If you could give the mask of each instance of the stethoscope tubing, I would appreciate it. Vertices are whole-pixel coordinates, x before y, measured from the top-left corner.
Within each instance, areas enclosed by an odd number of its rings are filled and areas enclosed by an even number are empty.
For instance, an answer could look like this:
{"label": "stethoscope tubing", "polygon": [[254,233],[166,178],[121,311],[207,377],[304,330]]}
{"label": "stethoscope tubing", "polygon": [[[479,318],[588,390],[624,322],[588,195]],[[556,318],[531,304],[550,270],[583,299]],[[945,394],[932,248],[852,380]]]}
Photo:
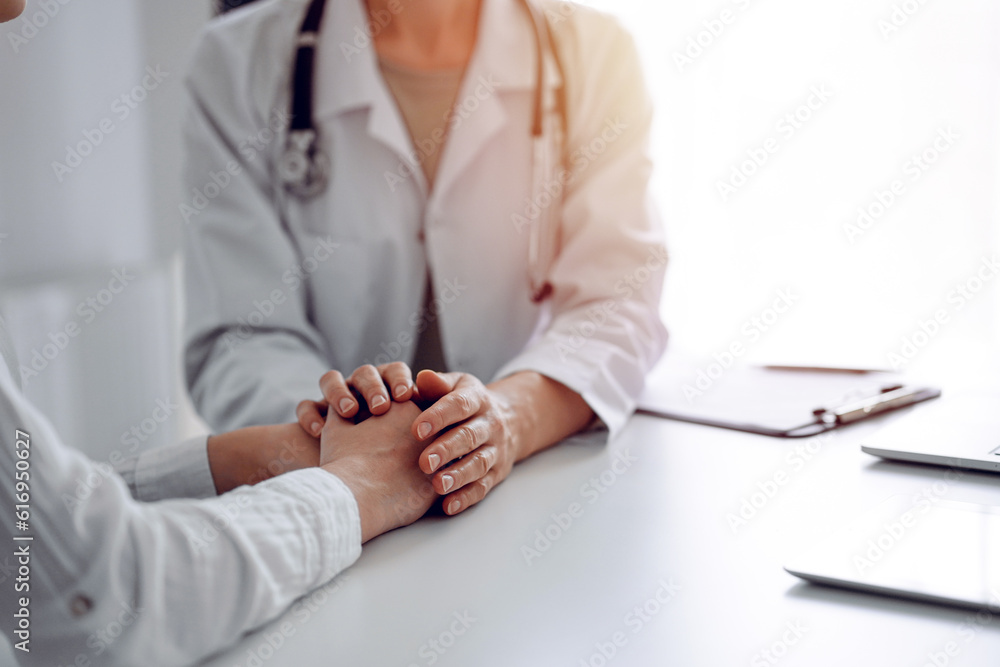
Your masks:
{"label": "stethoscope tubing", "polygon": [[[326,189],[329,181],[331,165],[321,146],[321,139],[312,117],[315,82],[315,56],[326,0],[311,0],[299,29],[291,83],[291,117],[285,149],[278,166],[278,174],[286,193],[304,199],[316,196]],[[564,147],[568,124],[565,91],[566,74],[556,46],[551,26],[542,12],[529,0],[521,1],[532,23],[537,57],[533,98],[531,133],[532,141],[532,202],[537,202],[546,178],[554,174],[551,155],[560,155],[560,168],[567,168]],[[528,257],[529,286],[533,303],[541,303],[552,290],[546,278],[554,250],[553,203],[543,208],[530,226]],[[555,91],[553,104],[560,122],[549,131],[554,150],[546,150],[546,93],[545,54],[551,54],[564,84]]]}

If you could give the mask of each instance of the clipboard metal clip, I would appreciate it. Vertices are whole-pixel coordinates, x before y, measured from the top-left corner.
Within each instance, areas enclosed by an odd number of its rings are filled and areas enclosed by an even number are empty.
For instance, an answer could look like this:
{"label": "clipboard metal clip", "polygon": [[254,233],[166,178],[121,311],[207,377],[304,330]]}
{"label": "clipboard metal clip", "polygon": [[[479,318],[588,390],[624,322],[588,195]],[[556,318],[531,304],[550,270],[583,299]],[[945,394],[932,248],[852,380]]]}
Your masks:
{"label": "clipboard metal clip", "polygon": [[813,411],[817,421],[832,427],[852,423],[880,413],[914,404],[928,398],[926,388],[909,387],[899,384],[885,385],[877,394],[849,401],[838,407],[827,408],[821,407]]}

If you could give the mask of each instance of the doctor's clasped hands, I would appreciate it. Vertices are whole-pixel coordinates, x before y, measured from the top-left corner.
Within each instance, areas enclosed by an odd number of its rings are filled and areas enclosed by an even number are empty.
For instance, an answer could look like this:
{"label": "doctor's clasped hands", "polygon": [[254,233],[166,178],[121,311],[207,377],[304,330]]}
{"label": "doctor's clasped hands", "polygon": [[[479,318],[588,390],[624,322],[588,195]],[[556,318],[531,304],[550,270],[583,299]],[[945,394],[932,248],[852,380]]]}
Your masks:
{"label": "doctor's clasped hands", "polygon": [[422,445],[418,452],[420,469],[432,477],[433,491],[444,499],[442,505],[446,514],[454,515],[479,502],[509,474],[514,464],[551,444],[584,428],[593,418],[593,412],[579,395],[558,382],[535,372],[520,372],[486,385],[469,373],[421,371],[413,383],[410,368],[401,362],[377,366],[362,366],[346,380],[338,371],[329,371],[319,382],[324,397],[321,401],[302,401],[296,410],[299,423],[306,432],[314,432],[326,415],[347,419],[355,417],[360,411],[359,396],[367,402],[367,408],[375,417],[389,411],[389,392],[397,402],[407,402],[414,396],[433,404],[415,415],[406,435]]}

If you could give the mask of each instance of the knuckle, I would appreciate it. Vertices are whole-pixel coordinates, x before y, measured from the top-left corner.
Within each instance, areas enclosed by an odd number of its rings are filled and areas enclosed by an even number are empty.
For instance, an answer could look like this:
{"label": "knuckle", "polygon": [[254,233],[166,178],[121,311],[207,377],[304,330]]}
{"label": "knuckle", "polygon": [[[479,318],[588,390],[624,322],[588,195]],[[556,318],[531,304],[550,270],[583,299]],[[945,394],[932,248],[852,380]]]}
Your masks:
{"label": "knuckle", "polygon": [[471,412],[473,403],[471,398],[464,392],[456,392],[453,401],[457,408],[461,410],[463,413],[467,413]]}
{"label": "knuckle", "polygon": [[480,470],[480,477],[485,476],[492,466],[491,457],[485,452],[481,452],[475,457]]}
{"label": "knuckle", "polygon": [[321,378],[320,384],[324,386],[335,385],[343,382],[344,380],[342,373],[336,370],[330,370],[323,374]]}
{"label": "knuckle", "polygon": [[490,427],[492,432],[499,434],[502,439],[506,439],[511,431],[509,420],[496,411],[491,410],[487,413],[490,415]]}
{"label": "knuckle", "polygon": [[465,450],[470,452],[476,445],[476,433],[474,428],[465,425],[457,428],[456,438],[460,443],[464,444]]}
{"label": "knuckle", "polygon": [[365,365],[358,368],[351,374],[351,383],[367,383],[373,375],[378,376],[377,370],[372,365]]}
{"label": "knuckle", "polygon": [[396,361],[397,362],[392,362],[384,366],[383,369],[386,372],[391,372],[397,374],[404,373],[408,371],[408,366],[404,362]]}

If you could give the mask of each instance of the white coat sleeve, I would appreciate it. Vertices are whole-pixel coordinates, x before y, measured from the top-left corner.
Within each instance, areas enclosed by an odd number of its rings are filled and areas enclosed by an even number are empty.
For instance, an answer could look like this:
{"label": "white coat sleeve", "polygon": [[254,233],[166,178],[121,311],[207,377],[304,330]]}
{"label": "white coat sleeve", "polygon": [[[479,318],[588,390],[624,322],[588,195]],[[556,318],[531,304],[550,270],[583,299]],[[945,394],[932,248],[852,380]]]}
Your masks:
{"label": "white coat sleeve", "polygon": [[226,431],[246,426],[294,421],[297,402],[319,396],[318,379],[328,369],[325,341],[308,320],[306,286],[294,277],[299,259],[279,216],[277,177],[271,172],[269,156],[283,141],[286,118],[262,111],[249,73],[238,70],[236,54],[246,47],[225,43],[241,35],[208,31],[204,34],[196,50],[187,83],[190,102],[184,132],[186,155],[184,178],[188,200],[181,208],[184,227],[186,317],[184,332],[184,360],[188,387],[196,408],[213,430]]}
{"label": "white coat sleeve", "polygon": [[602,15],[580,8],[575,32],[562,32],[560,42],[568,70],[569,150],[571,177],[563,205],[559,251],[549,276],[552,287],[552,321],[541,337],[499,371],[497,378],[530,369],[557,380],[580,394],[615,437],[633,411],[647,374],[663,352],[667,334],[658,312],[666,261],[663,230],[648,190],[652,166],[648,150],[653,109],[644,84],[639,58],[631,38],[615,22]]}
{"label": "white coat sleeve", "polygon": [[[60,442],[52,427],[17,391],[5,364],[0,365],[0,501],[12,513],[15,503],[28,506],[27,529],[21,529],[9,515],[0,526],[0,539],[7,548],[25,550],[16,559],[28,569],[17,578],[7,578],[0,599],[0,627],[14,645],[26,638],[29,651],[13,650],[22,665],[190,665],[234,643],[246,632],[277,616],[294,600],[351,565],[361,552],[360,522],[354,497],[338,478],[320,469],[302,470],[207,500],[171,500],[143,504],[132,499],[121,479]],[[30,636],[17,635],[22,598],[27,598]],[[30,446],[16,449],[17,431]],[[14,485],[17,472],[25,473],[20,490]],[[14,541],[14,536],[32,536],[31,541]]]}

